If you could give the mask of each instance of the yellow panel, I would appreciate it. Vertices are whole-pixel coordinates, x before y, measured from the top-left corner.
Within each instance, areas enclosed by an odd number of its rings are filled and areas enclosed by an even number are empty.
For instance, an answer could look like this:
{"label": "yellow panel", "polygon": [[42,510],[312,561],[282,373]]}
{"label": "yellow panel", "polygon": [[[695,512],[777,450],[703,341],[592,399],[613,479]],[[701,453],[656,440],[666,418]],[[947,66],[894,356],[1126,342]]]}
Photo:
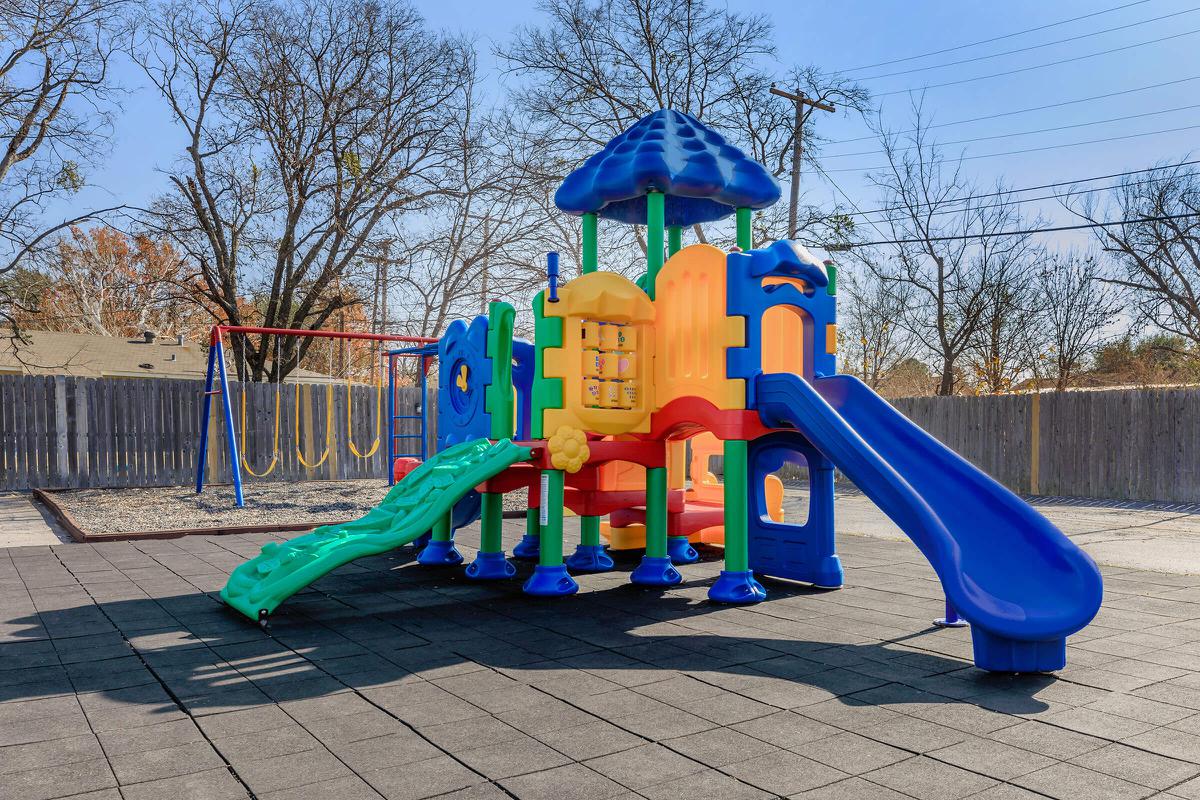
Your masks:
{"label": "yellow panel", "polygon": [[711,245],[699,244],[682,249],[668,260],[656,279],[656,336],[655,390],[660,408],[678,397],[693,396],[706,399],[719,409],[741,409],[745,407],[745,380],[727,378],[726,349],[745,345],[744,320],[726,316],[726,252]]}
{"label": "yellow panel", "polygon": [[828,354],[835,354],[837,351],[837,325],[832,323],[826,325],[826,350]]}
{"label": "yellow panel", "polygon": [[652,366],[655,346],[654,307],[644,291],[622,276],[606,272],[595,272],[581,276],[559,291],[559,303],[544,304],[545,314],[563,318],[563,344],[561,348],[546,348],[543,352],[544,376],[563,378],[564,408],[544,410],[543,429],[549,434],[564,425],[591,432],[606,434],[649,431],[650,414],[654,401]]}

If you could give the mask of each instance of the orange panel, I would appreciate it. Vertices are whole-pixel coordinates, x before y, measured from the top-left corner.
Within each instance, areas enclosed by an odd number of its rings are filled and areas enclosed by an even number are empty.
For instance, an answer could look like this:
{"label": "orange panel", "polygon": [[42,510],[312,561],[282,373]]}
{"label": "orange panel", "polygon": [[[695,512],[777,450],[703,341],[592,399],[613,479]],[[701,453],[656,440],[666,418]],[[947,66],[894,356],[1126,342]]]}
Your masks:
{"label": "orange panel", "polygon": [[665,265],[656,280],[655,325],[656,346],[655,359],[655,404],[659,409],[675,398],[690,396],[704,398],[719,409],[745,409],[745,387],[743,379],[727,379],[726,349],[744,345],[745,333],[743,319],[726,317],[726,252],[712,245],[698,244],[679,250]]}
{"label": "orange panel", "polygon": [[[788,306],[775,306],[767,309],[762,318],[762,369],[764,373],[788,373],[803,375],[805,354],[809,346],[805,329],[806,315],[798,309]],[[803,291],[805,284],[802,280],[787,278],[768,278],[763,281],[764,286],[791,282]]]}

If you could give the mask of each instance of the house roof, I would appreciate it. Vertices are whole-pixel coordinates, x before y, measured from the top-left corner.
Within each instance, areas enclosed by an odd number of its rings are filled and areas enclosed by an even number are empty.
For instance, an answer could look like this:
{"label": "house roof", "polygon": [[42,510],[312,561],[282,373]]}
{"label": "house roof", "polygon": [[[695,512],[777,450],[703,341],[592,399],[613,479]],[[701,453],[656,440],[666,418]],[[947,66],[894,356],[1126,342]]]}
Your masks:
{"label": "house roof", "polygon": [[751,159],[717,133],[686,113],[665,109],[647,115],[614,139],[565,178],[554,198],[559,209],[569,214],[597,213],[602,217],[631,224],[646,224],[646,193],[652,190],[665,193],[665,223],[669,226],[681,226],[721,219],[740,207],[756,209],[770,206],[781,197],[779,185],[766,168]]}
{"label": "house roof", "polygon": [[[207,374],[208,346],[187,342],[180,344],[174,337],[161,337],[152,342],[146,342],[143,337],[131,338],[44,331],[23,331],[25,342],[14,343],[12,339],[0,338],[0,374],[53,375],[67,375],[81,377],[148,377],[203,380]],[[329,376],[307,370],[294,370],[288,381],[312,382],[329,381]]]}

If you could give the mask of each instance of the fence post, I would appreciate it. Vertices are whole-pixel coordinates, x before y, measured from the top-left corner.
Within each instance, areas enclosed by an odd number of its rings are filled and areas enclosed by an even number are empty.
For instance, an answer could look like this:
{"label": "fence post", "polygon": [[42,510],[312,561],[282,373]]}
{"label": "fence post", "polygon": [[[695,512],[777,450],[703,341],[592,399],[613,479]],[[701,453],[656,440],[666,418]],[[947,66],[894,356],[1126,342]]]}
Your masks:
{"label": "fence post", "polygon": [[1031,405],[1031,417],[1030,421],[1031,435],[1030,478],[1030,495],[1036,495],[1040,493],[1039,485],[1040,439],[1040,392],[1036,391],[1032,394]]}

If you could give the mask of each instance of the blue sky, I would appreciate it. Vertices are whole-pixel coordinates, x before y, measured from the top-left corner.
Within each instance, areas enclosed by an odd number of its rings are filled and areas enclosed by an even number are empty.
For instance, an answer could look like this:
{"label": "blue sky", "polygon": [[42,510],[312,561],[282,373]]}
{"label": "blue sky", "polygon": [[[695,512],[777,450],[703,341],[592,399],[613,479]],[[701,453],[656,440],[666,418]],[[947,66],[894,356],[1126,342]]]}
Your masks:
{"label": "blue sky", "polygon": [[[935,121],[943,123],[1126,90],[1200,75],[1200,7],[1183,0],[1055,0],[884,2],[880,0],[730,0],[730,9],[767,15],[775,23],[780,69],[794,63],[815,64],[827,70],[845,70],[965,44],[1124,5],[1128,7],[1040,31],[911,61],[850,73],[858,77],[929,66],[1043,44],[1070,37],[1086,37],[1021,53],[865,82],[876,94],[1018,69],[1169,37],[1177,38],[1041,69],[926,91],[925,106]],[[944,141],[990,136],[1003,137],[962,146],[968,157],[1200,125],[1200,108],[1155,113],[1200,104],[1200,79],[1107,99],[942,128],[937,136]],[[161,171],[181,152],[183,143],[159,99],[130,64],[120,64],[118,76],[132,89],[117,120],[112,155],[90,177],[94,185],[72,204],[144,203],[167,187]],[[1011,186],[1022,187],[1143,168],[1161,160],[1200,155],[1200,129],[966,161],[966,172],[986,186],[1002,175]],[[477,40],[491,91],[503,91],[490,50],[517,26],[541,21],[534,0],[415,0],[432,26],[465,34]],[[873,140],[842,142],[869,134],[861,119],[842,113],[820,118],[820,133],[828,138],[825,166],[842,191],[864,210],[879,202],[859,170],[882,163],[878,155],[833,155],[878,150]],[[907,128],[909,97],[904,93],[882,97],[884,118],[892,127]],[[803,178],[808,202],[831,202],[842,197],[828,182],[811,173]],[[1061,224],[1073,221],[1052,200],[1027,204],[1027,211]],[[1046,234],[1047,240],[1064,244],[1087,241],[1083,234]],[[1029,135],[1021,132],[1077,124],[1083,127]],[[1099,120],[1153,113],[1145,118],[1103,123]],[[1095,36],[1086,35],[1120,26],[1131,26]]]}

